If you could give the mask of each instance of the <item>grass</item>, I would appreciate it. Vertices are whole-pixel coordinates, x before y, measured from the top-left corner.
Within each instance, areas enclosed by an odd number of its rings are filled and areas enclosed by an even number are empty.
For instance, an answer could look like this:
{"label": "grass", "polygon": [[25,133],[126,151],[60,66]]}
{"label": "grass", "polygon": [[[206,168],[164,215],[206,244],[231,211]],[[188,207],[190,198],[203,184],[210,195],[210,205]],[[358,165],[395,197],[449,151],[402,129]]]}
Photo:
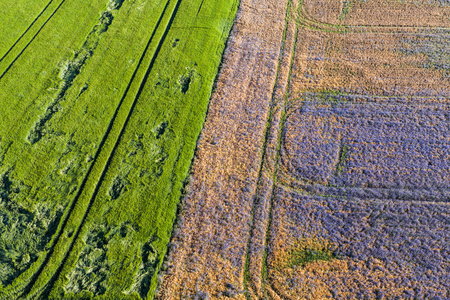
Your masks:
{"label": "grass", "polygon": [[279,268],[285,268],[304,267],[308,264],[317,261],[328,261],[339,258],[334,252],[330,244],[325,240],[318,238],[312,238],[303,238],[296,240],[290,249],[284,254],[276,258],[277,260],[274,264]]}
{"label": "grass", "polygon": [[338,175],[342,174],[344,168],[348,157],[348,153],[349,147],[346,143],[342,145],[340,150],[338,163],[336,169],[336,174]]}
{"label": "grass", "polygon": [[312,249],[304,248],[302,249],[298,249],[294,250],[291,254],[291,259],[290,264],[289,262],[290,267],[295,266],[299,266],[303,267],[308,263],[315,261],[328,261],[334,258],[335,258],[332,252],[327,249]]}
{"label": "grass", "polygon": [[0,12],[0,18],[3,24],[14,24],[14,26],[2,26],[2,29],[0,33],[0,60],[16,41],[26,32],[30,25],[35,25],[35,24],[39,18],[44,17],[42,14],[47,10],[53,1],[49,0],[39,0],[31,2],[24,0],[19,0],[14,2],[4,1],[1,2],[2,8]]}
{"label": "grass", "polygon": [[[35,257],[12,283],[5,281],[0,289],[0,298],[14,299],[22,296],[59,298],[68,291],[67,297],[88,297],[153,298],[158,282],[158,276],[170,237],[183,182],[188,172],[197,138],[203,124],[212,86],[221,58],[226,38],[233,22],[238,1],[144,1],[124,2],[120,8],[112,11],[113,19],[108,21],[107,31],[101,29],[101,13],[109,11],[116,1],[100,1],[64,4],[26,48],[0,81],[0,89],[4,92],[0,101],[8,108],[0,113],[4,120],[0,125],[2,164],[0,172],[25,187],[8,200],[33,214],[39,201],[50,212],[45,222],[50,222],[58,216],[59,224],[53,226],[50,240],[43,249],[34,249]],[[94,266],[102,268],[103,275],[83,282],[78,280],[80,274]],[[104,245],[93,245],[91,235],[102,226],[105,238]],[[38,127],[42,130],[37,139],[26,137]],[[66,75],[75,62],[75,72]],[[42,233],[33,239],[42,240]],[[25,47],[17,43],[18,51]],[[15,57],[12,51],[7,57]]]}
{"label": "grass", "polygon": [[350,12],[353,6],[353,1],[349,0],[347,1],[343,1],[343,8],[341,13],[338,18],[338,20],[342,20],[346,18],[346,17]]}

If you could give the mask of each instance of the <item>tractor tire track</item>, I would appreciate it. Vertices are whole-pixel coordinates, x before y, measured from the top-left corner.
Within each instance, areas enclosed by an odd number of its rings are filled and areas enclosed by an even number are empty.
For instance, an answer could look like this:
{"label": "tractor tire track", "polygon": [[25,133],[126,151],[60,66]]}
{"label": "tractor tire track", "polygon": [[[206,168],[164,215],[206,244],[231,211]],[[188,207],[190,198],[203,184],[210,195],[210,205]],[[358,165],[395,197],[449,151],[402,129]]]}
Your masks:
{"label": "tractor tire track", "polygon": [[312,16],[308,13],[304,6],[304,1],[301,1],[300,5],[299,14],[299,23],[303,26],[309,28],[313,30],[326,31],[338,33],[350,32],[355,33],[361,32],[364,33],[370,30],[379,29],[373,32],[377,33],[404,33],[400,30],[409,30],[413,31],[428,30],[450,30],[450,27],[422,26],[398,25],[342,25],[330,23],[322,22],[317,20]]}
{"label": "tractor tire track", "polygon": [[[107,170],[109,166],[130,118],[138,99],[141,94],[156,59],[159,53],[179,7],[181,0],[177,0],[171,13],[167,24],[161,37],[157,43],[155,51],[151,57],[149,65],[146,69],[144,76],[140,81],[138,90],[135,96],[127,97],[132,86],[135,82],[144,61],[149,55],[149,50],[154,43],[154,39],[160,28],[161,24],[167,15],[167,11],[170,5],[174,1],[168,0],[145,48],[143,53],[129,82],[116,110],[113,115],[92,162],[69,209],[65,215],[58,232],[44,262],[20,297],[25,297],[30,293],[31,298],[37,299],[48,296],[51,289],[58,277],[80,233],[95,199]],[[80,199],[86,190],[86,186],[93,175],[91,175],[103,155],[107,160],[101,171],[100,175],[95,182],[94,190],[88,201],[87,206],[84,211],[83,216],[75,232],[72,236],[69,247],[65,252],[64,256],[56,271],[48,282],[44,283],[40,287],[36,287],[39,277],[47,266],[57,246],[60,241],[70,219],[77,207],[81,206]],[[126,114],[125,120],[121,127],[116,129],[115,124],[120,113]],[[114,141],[110,141],[113,130],[120,131]],[[105,147],[112,144],[109,154],[104,155]],[[130,102],[128,111],[123,111],[123,106],[125,106],[125,102]]]}
{"label": "tractor tire track", "polygon": [[6,52],[3,56],[0,57],[0,64],[4,59],[12,50],[28,32],[42,15],[44,13],[54,0],[50,0],[47,4],[35,18],[22,34],[19,37],[14,43]]}
{"label": "tractor tire track", "polygon": [[[62,0],[60,3],[53,12],[48,18],[41,26],[38,30],[28,42],[17,55],[8,65],[5,69],[1,74],[0,77],[0,81],[25,51],[32,43],[39,34],[44,28],[47,24],[63,5],[66,1],[67,0]],[[0,61],[1,62],[7,55],[12,49],[20,40],[25,33],[24,33],[8,52],[5,55]],[[30,27],[34,24],[37,19],[30,25]],[[48,4],[50,5],[53,0]],[[28,28],[27,31],[29,30]]]}
{"label": "tractor tire track", "polygon": [[259,288],[256,293],[258,298],[278,298],[283,299],[272,286],[268,274],[268,257],[270,237],[270,230],[272,223],[273,208],[275,199],[275,191],[277,184],[278,170],[280,165],[281,157],[280,152],[284,135],[284,129],[290,101],[290,84],[291,80],[295,54],[298,40],[299,26],[296,13],[299,6],[297,1],[290,1],[286,13],[286,19],[285,36],[282,47],[282,52],[280,58],[280,69],[276,83],[273,90],[273,99],[271,115],[268,121],[269,123],[266,135],[265,155],[262,161],[256,196],[258,206],[255,210],[252,232],[249,242],[249,255],[253,252],[259,254],[252,257],[248,256],[249,265],[253,266],[253,286]]}
{"label": "tractor tire track", "polygon": [[273,178],[267,179],[273,176],[267,174],[275,170],[268,170],[268,156],[271,156],[269,145],[271,142],[271,132],[273,129],[273,122],[278,112],[278,106],[279,98],[277,94],[280,87],[279,83],[282,76],[282,69],[283,59],[285,55],[288,30],[289,25],[291,21],[292,7],[293,0],[289,0],[286,6],[285,15],[285,22],[282,41],[279,53],[276,78],[272,91],[272,96],[269,113],[266,122],[266,128],[264,133],[263,148],[261,159],[261,163],[258,174],[256,194],[251,213],[252,217],[250,231],[247,244],[245,265],[244,274],[244,287],[247,292],[247,300],[253,296],[262,297],[262,281],[256,278],[260,278],[260,274],[254,274],[251,269],[255,266],[258,266],[258,263],[252,255],[253,252],[259,253],[257,247],[261,244],[257,236],[262,234],[259,219],[263,216],[264,221],[267,217],[267,204],[264,198],[264,193],[266,185],[272,185]]}

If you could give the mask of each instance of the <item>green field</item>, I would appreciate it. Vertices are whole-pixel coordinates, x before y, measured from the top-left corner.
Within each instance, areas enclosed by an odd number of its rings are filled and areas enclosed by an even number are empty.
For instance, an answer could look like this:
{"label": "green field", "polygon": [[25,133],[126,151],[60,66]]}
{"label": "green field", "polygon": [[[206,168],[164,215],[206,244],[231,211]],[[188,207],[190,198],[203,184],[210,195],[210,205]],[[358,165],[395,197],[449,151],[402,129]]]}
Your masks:
{"label": "green field", "polygon": [[13,4],[4,0],[0,0],[0,42],[0,243],[0,299],[92,298],[119,299],[153,298],[158,285],[158,277],[169,242],[184,181],[187,176],[225,45],[238,5],[238,0],[154,0],[87,0],[17,1]]}

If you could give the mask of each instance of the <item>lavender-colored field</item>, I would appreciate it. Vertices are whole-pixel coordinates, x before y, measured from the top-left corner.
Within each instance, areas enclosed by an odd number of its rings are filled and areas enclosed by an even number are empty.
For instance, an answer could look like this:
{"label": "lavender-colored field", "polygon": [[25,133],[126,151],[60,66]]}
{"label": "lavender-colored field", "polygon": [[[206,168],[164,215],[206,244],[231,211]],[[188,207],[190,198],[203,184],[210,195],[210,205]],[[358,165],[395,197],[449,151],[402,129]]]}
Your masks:
{"label": "lavender-colored field", "polygon": [[[365,7],[373,13],[373,20],[364,20],[363,15],[347,19],[348,24],[368,24],[365,32],[336,33],[305,28],[299,29],[297,51],[293,62],[289,101],[285,107],[286,117],[284,126],[280,132],[280,159],[272,201],[273,205],[268,237],[268,281],[274,294],[286,299],[450,299],[450,122],[448,28],[434,29],[427,27],[418,29],[407,27],[412,24],[405,18],[395,31],[376,27],[371,22],[382,22],[374,1],[358,4],[361,9]],[[309,8],[311,14],[320,12],[316,2],[310,0],[304,12],[307,21]],[[391,14],[402,14],[391,10]]]}
{"label": "lavender-colored field", "polygon": [[[327,286],[334,297],[339,299],[348,293],[353,294],[353,299],[373,299],[383,295],[399,299],[433,299],[448,299],[450,295],[450,205],[443,203],[435,203],[383,200],[349,199],[345,197],[332,197],[306,196],[295,192],[278,189],[274,209],[274,222],[271,235],[273,245],[282,244],[292,245],[296,240],[321,238],[328,241],[338,260],[348,261],[349,274],[342,276],[341,272],[330,270],[331,276],[322,276],[309,271],[308,279],[315,279]],[[288,278],[284,281],[285,285],[283,290],[295,290],[295,284],[299,284],[303,276],[290,277],[291,288],[287,288]],[[367,283],[371,278],[377,282]]]}
{"label": "lavender-colored field", "polygon": [[[388,97],[381,99],[351,95],[326,95],[306,94],[300,107],[293,111],[287,122],[285,143],[282,152],[286,169],[298,179],[328,185],[367,188],[386,188],[442,190],[448,189],[450,178],[450,142],[449,103],[447,99],[404,97]],[[445,202],[450,199],[440,199]]]}
{"label": "lavender-colored field", "polygon": [[[314,299],[331,297],[337,299],[448,299],[450,292],[450,196],[448,184],[450,180],[450,146],[449,99],[429,96],[374,96],[329,92],[304,92],[301,97],[288,111],[281,150],[281,166],[275,193],[270,237],[269,264],[272,268],[271,278],[273,287],[279,294],[292,299]],[[303,255],[302,259],[311,260],[299,265],[292,264],[295,255]]]}

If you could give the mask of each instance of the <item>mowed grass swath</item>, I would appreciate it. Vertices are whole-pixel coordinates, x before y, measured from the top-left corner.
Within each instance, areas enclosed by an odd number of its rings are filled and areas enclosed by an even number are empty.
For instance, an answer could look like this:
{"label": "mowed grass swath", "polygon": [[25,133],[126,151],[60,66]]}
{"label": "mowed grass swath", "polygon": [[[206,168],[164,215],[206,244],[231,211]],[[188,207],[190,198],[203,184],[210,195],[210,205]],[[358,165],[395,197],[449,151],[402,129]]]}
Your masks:
{"label": "mowed grass swath", "polygon": [[[203,124],[210,95],[228,34],[237,9],[238,1],[146,1],[100,0],[96,1],[52,1],[27,7],[33,16],[21,26],[21,32],[9,35],[1,49],[4,58],[0,62],[1,120],[0,127],[1,221],[0,252],[1,256],[0,295],[1,299],[81,297],[152,298],[158,283],[157,279],[170,238],[183,183],[187,175],[198,136]],[[12,8],[7,25],[13,27]]]}

